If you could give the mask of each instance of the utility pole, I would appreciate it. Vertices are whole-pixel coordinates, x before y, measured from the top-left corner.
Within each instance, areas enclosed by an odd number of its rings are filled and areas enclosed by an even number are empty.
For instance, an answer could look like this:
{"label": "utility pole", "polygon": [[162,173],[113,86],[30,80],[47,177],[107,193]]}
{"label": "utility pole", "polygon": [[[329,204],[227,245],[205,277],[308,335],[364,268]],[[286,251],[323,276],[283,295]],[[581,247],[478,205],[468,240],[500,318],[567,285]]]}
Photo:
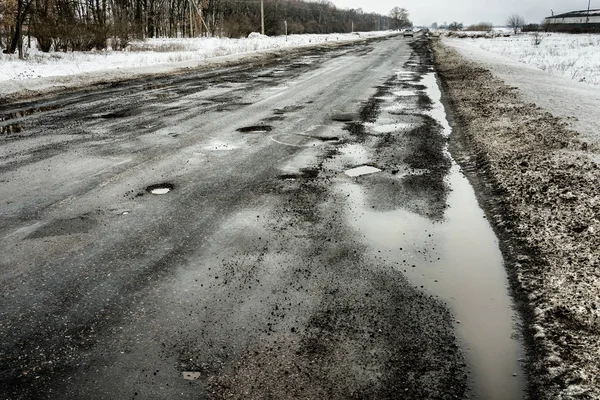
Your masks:
{"label": "utility pole", "polygon": [[265,34],[264,17],[264,0],[261,0],[261,32],[263,36]]}
{"label": "utility pole", "polygon": [[284,20],[285,31],[286,41],[287,43],[288,37],[287,39],[288,33],[288,27],[287,20]]}
{"label": "utility pole", "polygon": [[588,5],[587,14],[586,23],[590,23],[589,22],[590,6],[591,0],[588,0]]}

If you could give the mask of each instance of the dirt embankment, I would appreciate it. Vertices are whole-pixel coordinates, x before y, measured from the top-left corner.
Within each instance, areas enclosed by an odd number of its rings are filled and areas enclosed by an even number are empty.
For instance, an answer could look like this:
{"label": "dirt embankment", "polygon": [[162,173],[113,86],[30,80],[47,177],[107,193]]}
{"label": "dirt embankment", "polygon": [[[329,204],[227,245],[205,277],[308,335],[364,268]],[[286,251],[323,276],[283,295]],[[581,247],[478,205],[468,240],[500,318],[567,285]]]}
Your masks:
{"label": "dirt embankment", "polygon": [[600,399],[600,258],[600,168],[598,155],[577,139],[576,133],[568,129],[564,122],[532,104],[525,104],[516,89],[508,86],[479,65],[468,61],[438,41],[434,41],[435,61],[446,99],[454,111],[454,135],[451,145],[454,156],[468,173],[479,190],[481,202],[503,243],[505,259],[513,290],[525,315],[524,337],[529,346],[529,368],[532,398],[553,399]]}

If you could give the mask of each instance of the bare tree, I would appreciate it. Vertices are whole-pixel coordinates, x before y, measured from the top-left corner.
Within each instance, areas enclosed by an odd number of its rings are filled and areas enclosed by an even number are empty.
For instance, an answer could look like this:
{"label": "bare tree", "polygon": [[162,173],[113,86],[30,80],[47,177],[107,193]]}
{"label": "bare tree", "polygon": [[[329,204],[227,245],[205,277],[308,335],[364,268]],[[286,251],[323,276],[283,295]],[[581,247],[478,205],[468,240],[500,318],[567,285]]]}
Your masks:
{"label": "bare tree", "polygon": [[448,27],[449,30],[454,31],[462,30],[463,28],[463,24],[462,22],[458,22],[454,21]]}
{"label": "bare tree", "polygon": [[521,16],[517,14],[513,14],[508,18],[507,22],[507,26],[513,29],[514,33],[517,34],[520,28],[524,26],[525,24],[525,19]]}
{"label": "bare tree", "polygon": [[390,17],[396,29],[399,29],[412,26],[412,22],[409,19],[409,13],[405,8],[401,8],[397,6],[390,11]]}

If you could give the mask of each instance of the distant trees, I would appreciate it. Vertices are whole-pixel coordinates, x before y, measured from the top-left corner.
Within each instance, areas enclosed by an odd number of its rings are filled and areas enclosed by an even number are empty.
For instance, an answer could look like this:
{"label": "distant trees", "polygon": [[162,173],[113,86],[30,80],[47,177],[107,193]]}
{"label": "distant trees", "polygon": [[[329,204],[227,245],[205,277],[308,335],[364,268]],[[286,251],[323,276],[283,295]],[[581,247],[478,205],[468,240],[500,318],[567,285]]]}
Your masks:
{"label": "distant trees", "polygon": [[520,28],[524,26],[525,24],[525,19],[521,16],[517,14],[512,14],[507,20],[507,26],[513,29],[514,33],[517,34]]}
{"label": "distant trees", "polygon": [[[248,0],[0,0],[0,47],[10,54],[21,48],[23,32],[36,38],[39,48],[43,51],[57,50],[68,51],[103,49],[109,45],[116,49],[125,48],[130,40],[157,37],[182,37],[215,36],[242,37],[254,31],[260,31],[260,1]],[[361,9],[341,10],[326,0],[315,1],[293,0],[264,0],[265,20],[265,33],[269,35],[279,35],[285,32],[284,21],[288,21],[288,33],[320,33],[349,32],[353,29],[362,31],[381,30],[391,28],[391,17],[370,13],[364,13]],[[401,25],[410,24],[407,11],[402,9],[398,16]]]}
{"label": "distant trees", "polygon": [[448,25],[448,29],[452,31],[456,31],[464,29],[463,28],[463,23],[461,22],[455,22],[457,21],[453,22]]}
{"label": "distant trees", "polygon": [[479,22],[481,23],[471,25],[466,28],[467,31],[489,32],[493,30],[493,24],[488,22]]}
{"label": "distant trees", "polygon": [[391,19],[392,24],[392,28],[399,29],[410,27],[412,27],[412,23],[409,18],[409,12],[405,8],[401,8],[397,6],[390,11],[389,15]]}

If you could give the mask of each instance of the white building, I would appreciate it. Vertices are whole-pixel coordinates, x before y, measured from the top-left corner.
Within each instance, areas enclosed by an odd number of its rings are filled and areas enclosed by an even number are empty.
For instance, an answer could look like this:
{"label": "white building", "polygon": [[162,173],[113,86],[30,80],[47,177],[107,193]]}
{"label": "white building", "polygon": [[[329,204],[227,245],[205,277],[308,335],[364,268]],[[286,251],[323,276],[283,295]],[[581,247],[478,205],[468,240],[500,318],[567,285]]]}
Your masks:
{"label": "white building", "polygon": [[547,31],[568,32],[576,33],[585,32],[600,32],[600,9],[596,9],[592,10],[587,10],[575,11],[551,16],[545,18],[545,26]]}

